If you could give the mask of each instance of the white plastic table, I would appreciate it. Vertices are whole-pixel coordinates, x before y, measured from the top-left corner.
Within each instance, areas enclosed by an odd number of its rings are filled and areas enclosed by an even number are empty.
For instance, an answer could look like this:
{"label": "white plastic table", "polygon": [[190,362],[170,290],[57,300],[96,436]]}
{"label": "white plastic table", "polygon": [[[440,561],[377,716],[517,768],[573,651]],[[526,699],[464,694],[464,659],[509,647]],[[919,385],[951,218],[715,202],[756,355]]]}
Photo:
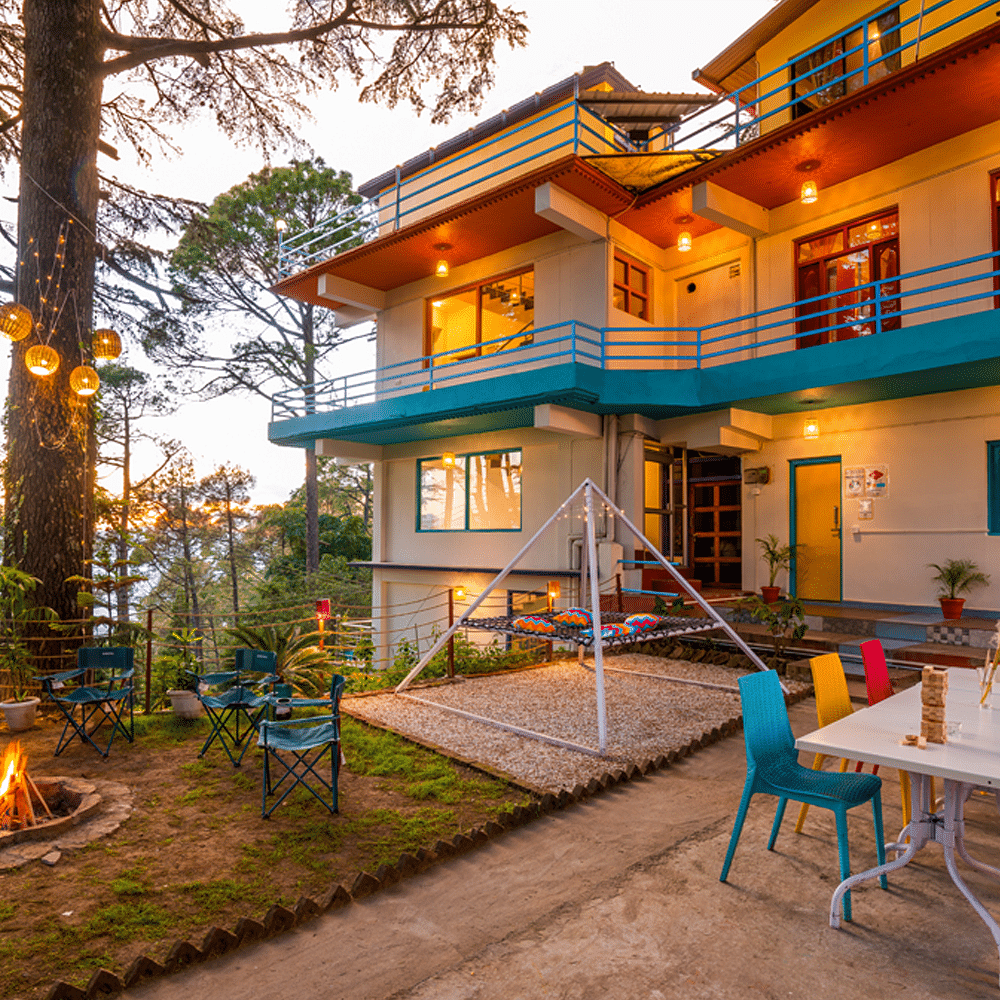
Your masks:
{"label": "white plastic table", "polygon": [[[970,857],[964,844],[964,804],[976,787],[1000,791],[1000,691],[993,697],[999,708],[980,708],[978,679],[972,669],[949,669],[949,686],[946,698],[946,719],[962,724],[961,733],[944,744],[928,744],[926,749],[899,745],[903,735],[920,732],[921,703],[920,684],[796,740],[796,749],[905,770],[916,785],[912,799],[912,817],[895,844],[887,844],[886,851],[896,851],[896,860],[850,877],[838,886],[831,901],[830,925],[839,927],[840,900],[845,892],[862,882],[904,867],[927,843],[941,843],[947,868],[952,880],[989,928],[1000,953],[1000,926],[962,879],[956,864],[956,854],[974,869],[1000,880],[1000,870]],[[931,776],[944,780],[944,811],[935,813],[930,797]]]}

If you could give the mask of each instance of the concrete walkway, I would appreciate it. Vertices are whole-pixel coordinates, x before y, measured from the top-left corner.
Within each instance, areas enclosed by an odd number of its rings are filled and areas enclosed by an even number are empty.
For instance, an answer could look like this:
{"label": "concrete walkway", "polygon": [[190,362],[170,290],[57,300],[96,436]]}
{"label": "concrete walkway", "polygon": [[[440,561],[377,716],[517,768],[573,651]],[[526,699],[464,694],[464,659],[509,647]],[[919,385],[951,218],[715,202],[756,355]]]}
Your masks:
{"label": "concrete walkway", "polygon": [[[755,797],[727,885],[717,880],[746,771],[740,735],[707,748],[668,769],[522,827],[477,850],[269,941],[125,992],[133,1000],[223,999],[330,1000],[510,1000],[521,997],[572,1000],[747,998],[827,1000],[903,996],[910,1000],[997,996],[998,954],[991,936],[948,878],[939,848],[932,846],[891,879],[888,893],[872,883],[854,892],[854,924],[835,932],[826,923],[830,896],[836,884],[837,855],[832,813],[812,809],[802,836],[793,834],[794,811],[790,808],[773,854],[765,850],[774,800]],[[993,800],[969,803],[967,838],[972,856],[1000,864],[1000,823]],[[853,870],[875,863],[870,811],[862,806],[851,813]],[[898,784],[892,771],[883,774],[887,837],[893,838],[901,822]],[[1000,886],[970,872],[968,881],[995,913],[1000,913]],[[798,734],[816,728],[812,700],[791,709],[793,728]]]}

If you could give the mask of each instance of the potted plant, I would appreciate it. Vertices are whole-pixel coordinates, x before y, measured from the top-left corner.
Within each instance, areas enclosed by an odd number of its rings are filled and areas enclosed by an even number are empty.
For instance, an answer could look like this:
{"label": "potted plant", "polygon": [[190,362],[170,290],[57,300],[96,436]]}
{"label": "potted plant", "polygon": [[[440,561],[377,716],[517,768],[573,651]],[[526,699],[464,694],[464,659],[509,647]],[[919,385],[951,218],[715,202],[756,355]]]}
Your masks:
{"label": "potted plant", "polygon": [[780,571],[789,569],[795,546],[788,544],[782,544],[775,534],[771,533],[765,538],[756,538],[757,543],[761,546],[762,555],[769,568],[769,586],[762,586],[761,591],[764,602],[770,604],[778,600],[780,593],[780,588],[775,583],[777,576]]}
{"label": "potted plant", "polygon": [[768,665],[780,672],[784,672],[783,658],[786,648],[803,637],[808,630],[801,601],[797,598],[790,598],[771,604],[754,595],[738,602],[736,606],[736,621],[760,623],[764,626],[771,640],[773,648],[773,655]]}
{"label": "potted plant", "polygon": [[942,564],[928,564],[928,567],[937,570],[937,574],[931,579],[941,585],[938,597],[941,606],[943,619],[956,620],[961,618],[964,599],[957,595],[970,591],[974,586],[989,584],[989,576],[981,572],[974,561],[966,559],[951,559]]}
{"label": "potted plant", "polygon": [[170,679],[175,686],[167,688],[165,694],[169,699],[175,715],[181,719],[196,719],[203,715],[204,710],[196,690],[198,681],[196,671],[197,661],[194,648],[204,637],[195,629],[183,628],[178,632],[173,632],[172,637],[180,644],[180,652],[169,655],[167,672],[171,675]]}
{"label": "potted plant", "polygon": [[8,729],[12,731],[25,731],[34,725],[39,698],[34,696],[31,684],[35,669],[24,635],[25,628],[30,622],[53,621],[56,616],[50,608],[29,607],[27,596],[41,581],[11,566],[0,566],[0,674],[3,680],[4,701],[0,703]]}

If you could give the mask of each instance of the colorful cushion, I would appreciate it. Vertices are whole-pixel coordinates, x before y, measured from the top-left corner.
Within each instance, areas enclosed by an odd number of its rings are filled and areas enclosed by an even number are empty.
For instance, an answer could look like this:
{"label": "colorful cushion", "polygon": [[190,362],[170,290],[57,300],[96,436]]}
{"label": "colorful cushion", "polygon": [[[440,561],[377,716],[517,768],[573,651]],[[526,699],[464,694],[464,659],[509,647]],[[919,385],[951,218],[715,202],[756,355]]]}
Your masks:
{"label": "colorful cushion", "polygon": [[526,631],[544,633],[552,633],[556,631],[555,625],[546,618],[536,615],[527,615],[516,618],[513,623],[514,628]]}
{"label": "colorful cushion", "polygon": [[[611,623],[613,624],[603,625],[601,631],[601,636],[602,640],[610,640],[636,634],[637,630],[632,626],[622,623]],[[580,631],[580,639],[593,639],[593,628]]]}
{"label": "colorful cushion", "polygon": [[559,612],[553,616],[553,621],[560,624],[574,626],[590,627],[592,624],[592,617],[590,612],[584,609],[578,608],[571,608]]}
{"label": "colorful cushion", "polygon": [[648,613],[640,613],[629,616],[625,621],[625,624],[631,626],[639,631],[646,631],[658,628],[661,622],[660,616]]}

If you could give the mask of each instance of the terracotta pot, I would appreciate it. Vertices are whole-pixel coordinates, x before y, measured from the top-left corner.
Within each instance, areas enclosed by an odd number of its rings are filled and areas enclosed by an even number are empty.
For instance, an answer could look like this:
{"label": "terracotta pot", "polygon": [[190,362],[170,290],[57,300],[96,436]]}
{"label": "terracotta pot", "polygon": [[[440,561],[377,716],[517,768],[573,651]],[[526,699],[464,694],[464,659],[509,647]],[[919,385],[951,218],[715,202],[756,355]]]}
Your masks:
{"label": "terracotta pot", "polygon": [[34,697],[22,702],[10,702],[0,703],[0,707],[3,711],[8,730],[12,732],[26,731],[34,726],[37,706],[40,702],[40,698]]}
{"label": "terracotta pot", "polygon": [[959,620],[962,616],[962,610],[965,600],[961,598],[950,598],[940,597],[939,600],[941,606],[943,618],[947,620]]}
{"label": "terracotta pot", "polygon": [[768,604],[772,604],[779,600],[780,594],[780,587],[774,586],[762,586],[761,591],[763,601]]}

